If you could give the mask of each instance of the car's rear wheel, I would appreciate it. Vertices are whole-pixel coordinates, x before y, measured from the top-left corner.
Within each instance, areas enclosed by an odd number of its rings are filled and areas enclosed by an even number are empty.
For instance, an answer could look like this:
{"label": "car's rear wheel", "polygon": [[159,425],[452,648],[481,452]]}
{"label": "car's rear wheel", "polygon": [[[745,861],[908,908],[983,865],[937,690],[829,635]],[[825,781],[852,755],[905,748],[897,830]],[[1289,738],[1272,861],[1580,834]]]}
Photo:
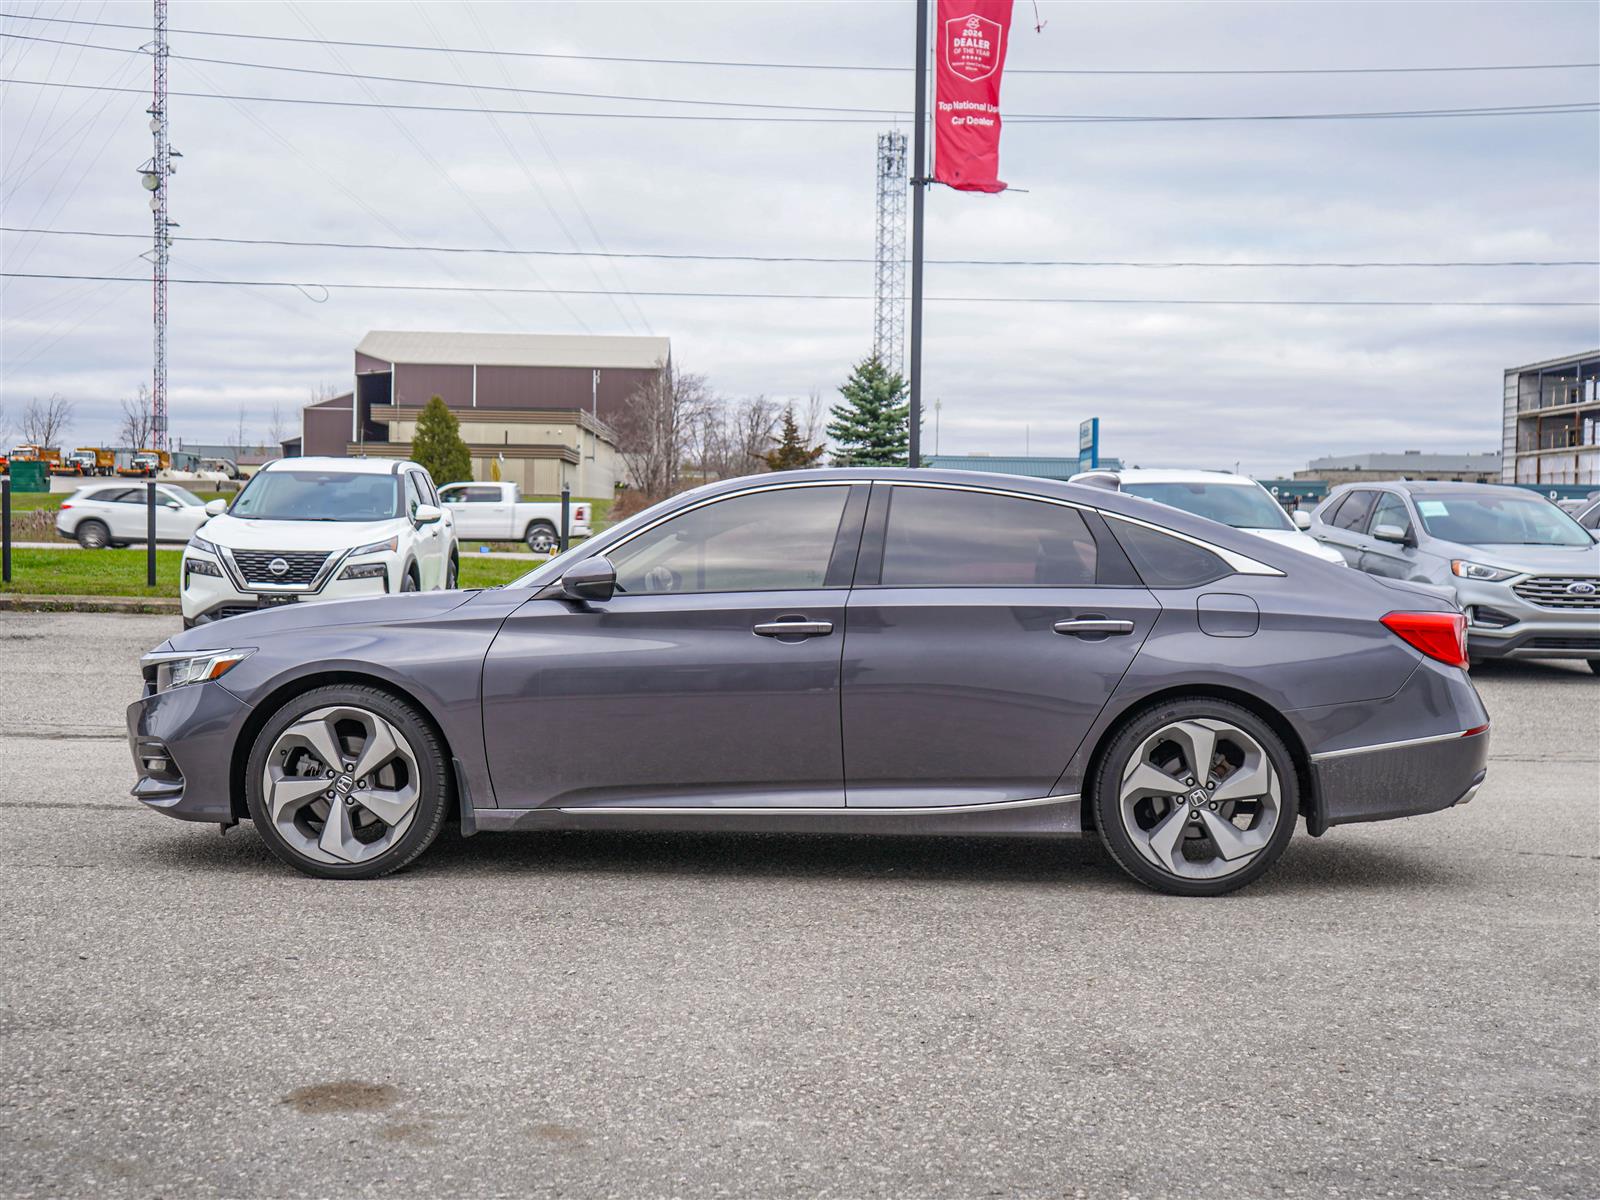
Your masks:
{"label": "car's rear wheel", "polygon": [[95,519],[86,519],[77,526],[75,536],[80,546],[85,549],[97,549],[107,547],[110,543],[109,528],[102,522]]}
{"label": "car's rear wheel", "polygon": [[559,546],[559,535],[553,526],[544,522],[537,522],[530,525],[526,532],[525,541],[530,551],[537,554],[549,554]]}
{"label": "car's rear wheel", "polygon": [[252,820],[275,855],[303,873],[324,878],[374,878],[402,868],[422,853],[437,838],[449,804],[448,757],[436,733],[411,706],[374,687],[334,684],[291,699],[266,722],[253,746],[246,768],[246,800]]}
{"label": "car's rear wheel", "polygon": [[1094,813],[1103,843],[1120,866],[1140,882],[1161,891],[1184,896],[1215,896],[1243,886],[1263,874],[1288,844],[1298,813],[1298,779],[1292,757],[1280,737],[1253,712],[1227,701],[1199,697],[1160,703],[1138,714],[1115,735],[1092,782]]}

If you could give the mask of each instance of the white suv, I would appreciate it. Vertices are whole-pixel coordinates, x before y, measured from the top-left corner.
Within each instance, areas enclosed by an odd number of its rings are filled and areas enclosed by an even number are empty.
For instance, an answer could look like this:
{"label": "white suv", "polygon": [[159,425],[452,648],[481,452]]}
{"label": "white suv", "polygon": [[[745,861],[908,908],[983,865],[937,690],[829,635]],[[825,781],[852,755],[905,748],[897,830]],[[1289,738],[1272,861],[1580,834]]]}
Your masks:
{"label": "white suv", "polygon": [[440,505],[429,472],[413,462],[369,459],[295,458],[275,461],[262,468],[228,507],[218,500],[207,506],[216,516],[187,543],[182,564],[181,602],[185,627],[274,605],[376,596],[394,592],[451,589],[457,585],[458,553],[452,519]]}
{"label": "white suv", "polygon": [[1220,471],[1134,468],[1130,469],[1090,471],[1073,476],[1069,482],[1098,486],[1161,503],[1262,537],[1333,563],[1346,566],[1344,557],[1302,531],[1311,524],[1309,514],[1297,512],[1293,521],[1271,494],[1251,478]]}
{"label": "white suv", "polygon": [[[147,486],[145,482],[100,483],[79,488],[61,504],[56,521],[58,535],[75,540],[85,549],[119,547],[132,543],[145,543],[148,531]],[[170,484],[156,484],[156,542],[184,542],[207,522],[210,514],[202,502],[186,489]]]}

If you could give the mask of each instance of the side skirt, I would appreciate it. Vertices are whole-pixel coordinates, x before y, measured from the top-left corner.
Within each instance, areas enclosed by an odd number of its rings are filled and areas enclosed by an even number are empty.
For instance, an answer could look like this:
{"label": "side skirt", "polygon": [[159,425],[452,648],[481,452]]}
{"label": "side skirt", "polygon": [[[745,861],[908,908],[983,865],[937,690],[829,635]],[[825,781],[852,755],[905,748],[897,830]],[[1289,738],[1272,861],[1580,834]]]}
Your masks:
{"label": "side skirt", "polygon": [[478,809],[474,815],[478,831],[545,830],[583,830],[854,834],[926,836],[1011,836],[1078,835],[1083,832],[1080,796],[1073,794],[980,805],[927,808],[780,808],[646,807],[642,806],[522,809]]}

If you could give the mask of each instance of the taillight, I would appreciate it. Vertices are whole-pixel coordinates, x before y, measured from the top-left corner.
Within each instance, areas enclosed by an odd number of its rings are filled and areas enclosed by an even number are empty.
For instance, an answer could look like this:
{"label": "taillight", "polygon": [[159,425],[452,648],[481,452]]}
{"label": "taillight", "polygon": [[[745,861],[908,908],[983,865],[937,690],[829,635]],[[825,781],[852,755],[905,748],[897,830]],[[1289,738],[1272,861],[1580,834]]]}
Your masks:
{"label": "taillight", "polygon": [[1430,612],[1392,612],[1382,618],[1382,624],[1413,647],[1429,657],[1451,666],[1468,667],[1466,643],[1466,617],[1460,613]]}
{"label": "taillight", "polygon": [[67,510],[73,507],[72,503],[69,501],[64,501],[60,506],[60,510]]}

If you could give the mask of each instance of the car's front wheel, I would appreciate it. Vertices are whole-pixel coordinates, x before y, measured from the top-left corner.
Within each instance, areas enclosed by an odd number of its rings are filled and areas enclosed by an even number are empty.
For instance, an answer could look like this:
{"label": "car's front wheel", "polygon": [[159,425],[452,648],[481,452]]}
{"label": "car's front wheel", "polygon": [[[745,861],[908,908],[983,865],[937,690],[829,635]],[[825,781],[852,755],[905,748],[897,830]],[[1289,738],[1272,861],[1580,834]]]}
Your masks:
{"label": "car's front wheel", "polygon": [[1196,697],[1157,704],[1136,715],[1111,741],[1092,782],[1094,814],[1103,843],[1116,862],[1142,883],[1161,891],[1184,896],[1215,896],[1239,888],[1259,877],[1282,852],[1291,837],[1299,809],[1298,779],[1290,752],[1275,732],[1253,712],[1227,701]]}
{"label": "car's front wheel", "polygon": [[447,812],[449,791],[448,757],[434,729],[409,705],[380,689],[358,685],[334,685],[309,691],[285,703],[261,728],[246,766],[246,799],[251,818],[274,854],[303,873],[324,878],[374,878],[405,867],[436,839]]}

